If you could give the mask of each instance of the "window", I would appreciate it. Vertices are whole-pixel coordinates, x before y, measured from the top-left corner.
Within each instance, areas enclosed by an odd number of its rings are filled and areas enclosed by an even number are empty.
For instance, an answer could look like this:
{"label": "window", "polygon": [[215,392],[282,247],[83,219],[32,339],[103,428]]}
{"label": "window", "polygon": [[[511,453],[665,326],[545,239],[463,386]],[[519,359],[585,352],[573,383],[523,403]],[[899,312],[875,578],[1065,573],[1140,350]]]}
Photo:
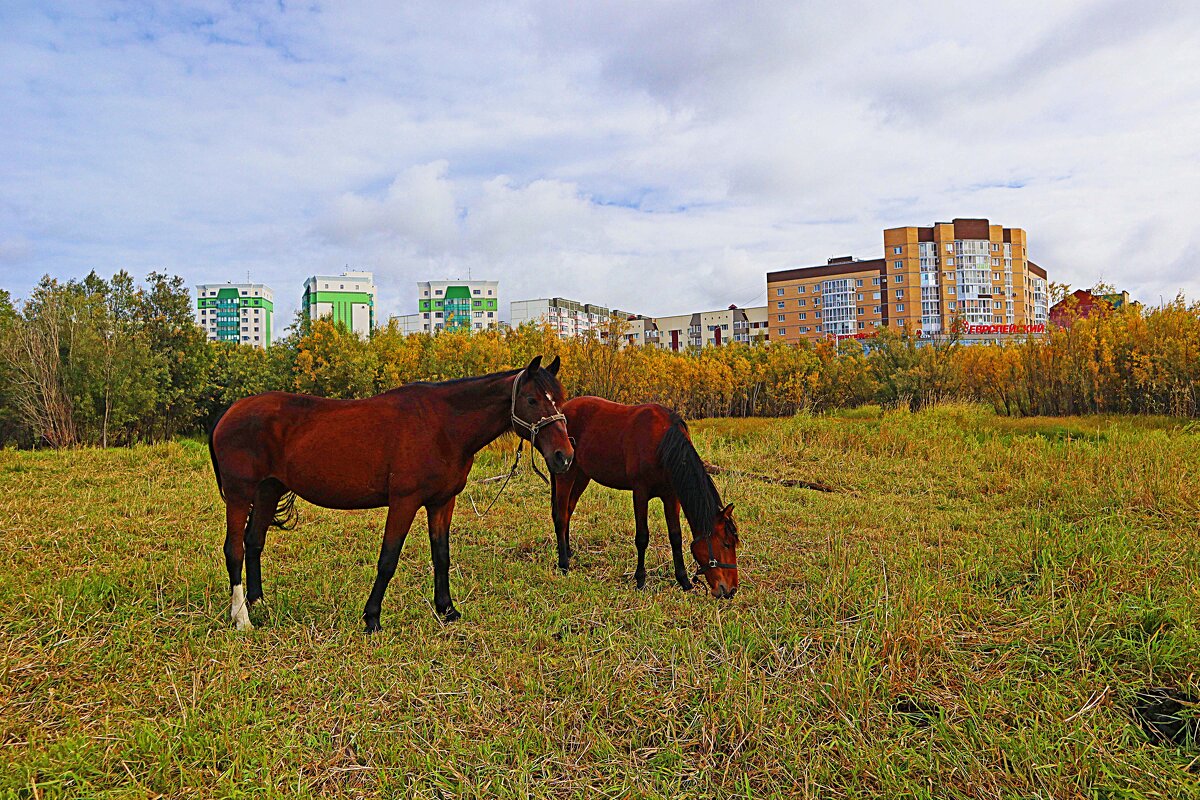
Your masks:
{"label": "window", "polygon": [[856,282],[856,287],[862,287],[863,285],[863,279],[857,279]]}
{"label": "window", "polygon": [[777,315],[777,321],[780,322],[784,322],[785,320],[785,316],[784,314],[781,314]]}
{"label": "window", "polygon": [[995,266],[999,266],[1000,261],[999,258],[992,258],[992,265]]}
{"label": "window", "polygon": [[902,246],[894,246],[893,249],[893,254],[897,254],[897,255],[902,253]]}
{"label": "window", "polygon": [[947,289],[947,294],[951,296],[953,296],[956,294],[956,290],[954,286],[948,286]]}
{"label": "window", "polygon": [[799,328],[799,332],[803,334],[805,334],[809,332],[809,328],[807,327],[803,326]]}
{"label": "window", "polygon": [[873,313],[876,314],[880,314],[880,306],[873,306]]}
{"label": "window", "polygon": [[895,290],[895,300],[904,300],[904,290],[900,290]]}
{"label": "window", "polygon": [[956,311],[956,301],[948,301],[947,306],[949,311]]}
{"label": "window", "polygon": [[902,261],[897,260],[893,262],[893,268],[896,269],[901,269],[903,265]]}
{"label": "window", "polygon": [[857,293],[857,301],[861,303],[864,299],[864,295],[861,293]]}
{"label": "window", "polygon": [[880,277],[875,277],[873,278],[872,279],[872,285],[876,286],[880,286],[881,281]]}
{"label": "window", "polygon": [[785,307],[785,301],[777,301],[777,308],[782,309]]}
{"label": "window", "polygon": [[876,300],[880,300],[881,298],[881,293],[877,291],[872,293],[872,299]]}
{"label": "window", "polygon": [[801,285],[797,287],[799,295],[800,294],[805,294],[806,292],[806,287],[803,285]]}
{"label": "window", "polygon": [[425,319],[429,319],[430,318],[430,314],[427,312],[426,311],[423,315],[424,320]]}
{"label": "window", "polygon": [[815,331],[819,333],[822,332],[822,327],[821,325],[817,325],[816,327],[815,325]]}
{"label": "window", "polygon": [[435,317],[436,319],[440,319],[443,317],[443,313],[439,311],[435,313]]}
{"label": "window", "polygon": [[787,329],[785,328],[778,328],[778,335],[783,336],[787,335]]}
{"label": "window", "polygon": [[474,317],[478,318],[482,318],[483,316],[483,312],[481,311],[475,311],[474,313]]}
{"label": "window", "polygon": [[894,276],[893,277],[894,283],[903,283],[903,280],[904,276],[902,275],[896,275]]}
{"label": "window", "polygon": [[488,313],[487,311],[487,317],[489,318],[493,318],[494,316],[494,312],[489,311]]}
{"label": "window", "polygon": [[946,263],[949,267],[954,265],[954,260],[951,256],[946,259]]}
{"label": "window", "polygon": [[481,295],[482,291],[483,290],[478,289],[474,289],[473,292],[474,295]]}
{"label": "window", "polygon": [[344,290],[345,287],[344,284],[340,284],[338,288]]}
{"label": "window", "polygon": [[952,243],[946,243],[946,252],[953,252],[953,247]]}
{"label": "window", "polygon": [[865,308],[863,307],[857,307],[857,316],[863,316],[865,312]]}
{"label": "window", "polygon": [[435,291],[435,296],[439,296],[443,294],[443,290],[439,289],[438,289],[436,290]]}
{"label": "window", "polygon": [[799,314],[799,319],[802,320],[806,320],[807,318],[806,312],[802,312],[800,313]]}
{"label": "window", "polygon": [[859,321],[857,324],[859,330],[863,330],[865,328],[865,324],[863,321]]}
{"label": "window", "polygon": [[776,296],[783,296],[785,292],[785,288],[777,288],[776,291]]}
{"label": "window", "polygon": [[797,307],[801,307],[802,308],[806,306],[806,300],[804,299],[799,299],[797,302]]}
{"label": "window", "polygon": [[902,318],[896,320],[898,326],[904,326],[905,322],[906,321]]}
{"label": "window", "polygon": [[821,313],[822,312],[818,311],[814,314],[815,319],[821,319]]}

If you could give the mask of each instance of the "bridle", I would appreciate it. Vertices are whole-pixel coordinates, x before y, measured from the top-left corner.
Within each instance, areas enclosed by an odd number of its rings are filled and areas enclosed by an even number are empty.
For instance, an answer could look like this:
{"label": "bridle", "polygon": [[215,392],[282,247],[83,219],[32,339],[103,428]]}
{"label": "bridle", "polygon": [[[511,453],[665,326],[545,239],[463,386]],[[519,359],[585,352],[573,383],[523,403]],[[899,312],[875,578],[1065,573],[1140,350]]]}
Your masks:
{"label": "bridle", "polygon": [[709,561],[699,567],[698,574],[703,574],[709,570],[716,569],[737,569],[737,565],[719,562],[715,557],[712,540],[716,533],[714,529],[704,537],[708,549]]}
{"label": "bridle", "polygon": [[520,432],[516,430],[517,425],[529,432],[529,439],[531,446],[535,444],[535,437],[541,429],[561,420],[566,427],[566,416],[559,411],[551,398],[550,402],[556,413],[550,416],[540,418],[537,422],[530,424],[519,418],[515,414],[517,395],[520,380],[525,374],[524,368],[514,379],[510,412],[511,419],[515,431],[520,438]]}

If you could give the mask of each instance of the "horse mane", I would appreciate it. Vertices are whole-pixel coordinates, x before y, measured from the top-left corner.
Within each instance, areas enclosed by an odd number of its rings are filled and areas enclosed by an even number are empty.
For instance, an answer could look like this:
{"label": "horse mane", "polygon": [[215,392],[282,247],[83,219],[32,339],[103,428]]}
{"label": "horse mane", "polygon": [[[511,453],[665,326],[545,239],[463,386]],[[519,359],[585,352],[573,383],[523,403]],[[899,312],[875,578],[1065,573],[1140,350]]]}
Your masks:
{"label": "horse mane", "polygon": [[722,507],[720,495],[701,458],[688,437],[686,422],[676,412],[670,412],[670,425],[663,437],[657,450],[658,459],[668,473],[673,488],[695,538],[702,538],[713,533],[714,519]]}
{"label": "horse mane", "polygon": [[[435,387],[451,387],[482,382],[492,379],[512,377],[522,372],[524,368],[517,368],[478,376],[471,376],[435,382],[431,381],[414,381],[384,392],[384,394],[390,394],[402,391],[408,387],[416,386]],[[532,375],[536,386],[544,391],[561,398],[564,394],[560,383],[555,376],[542,366]]]}

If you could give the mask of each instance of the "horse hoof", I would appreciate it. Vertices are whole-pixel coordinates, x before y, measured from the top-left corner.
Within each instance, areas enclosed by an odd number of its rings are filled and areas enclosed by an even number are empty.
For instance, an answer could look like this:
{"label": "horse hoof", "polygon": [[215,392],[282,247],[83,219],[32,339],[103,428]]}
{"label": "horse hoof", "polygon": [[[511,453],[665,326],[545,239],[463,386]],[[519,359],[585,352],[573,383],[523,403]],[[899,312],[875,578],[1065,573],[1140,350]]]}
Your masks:
{"label": "horse hoof", "polygon": [[684,579],[679,581],[680,586],[683,592],[687,592],[692,591],[693,585],[689,580]]}
{"label": "horse hoof", "polygon": [[569,570],[569,566],[567,565],[559,564],[558,567],[559,572],[564,575],[568,574]]}
{"label": "horse hoof", "polygon": [[461,618],[461,614],[452,605],[447,611],[440,612],[444,622],[448,623],[456,621]]}
{"label": "horse hoof", "polygon": [[365,626],[365,633],[368,635],[378,632],[382,631],[382,627],[378,621],[374,621],[372,622],[367,622]]}

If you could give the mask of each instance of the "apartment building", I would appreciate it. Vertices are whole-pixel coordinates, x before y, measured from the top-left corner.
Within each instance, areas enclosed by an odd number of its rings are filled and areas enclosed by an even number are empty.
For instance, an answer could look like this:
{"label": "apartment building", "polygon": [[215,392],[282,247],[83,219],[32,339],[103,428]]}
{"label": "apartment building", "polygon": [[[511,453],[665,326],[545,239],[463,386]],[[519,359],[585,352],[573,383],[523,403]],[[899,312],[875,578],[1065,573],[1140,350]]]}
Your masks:
{"label": "apartment building", "polygon": [[408,315],[417,319],[421,332],[434,333],[442,330],[459,331],[479,331],[497,328],[499,324],[499,281],[454,280],[418,282],[417,286],[418,300],[418,315]]}
{"label": "apartment building", "polygon": [[302,301],[302,312],[310,321],[328,317],[335,323],[342,323],[350,330],[363,337],[368,337],[375,326],[375,312],[374,305],[376,291],[371,271],[348,271],[337,275],[316,275],[306,279]]}
{"label": "apartment building", "polygon": [[265,285],[258,283],[201,284],[196,286],[196,313],[197,323],[205,332],[209,340],[239,343],[265,348],[270,346],[273,315],[273,291]]}
{"label": "apartment building", "polygon": [[595,335],[599,338],[606,336],[612,313],[607,307],[557,297],[510,302],[510,325],[515,328],[525,324],[548,325],[561,336],[576,337],[586,335]]}
{"label": "apartment building", "polygon": [[768,315],[769,309],[765,307],[742,309],[732,305],[725,309],[654,318],[653,322],[658,329],[657,346],[674,351],[681,351],[689,347],[696,348],[726,345],[735,342],[750,344],[762,344],[770,340]]}
{"label": "apartment building", "polygon": [[929,337],[947,333],[956,325],[960,334],[971,336],[1021,335],[1042,330],[1047,318],[1047,272],[1028,260],[1025,230],[992,225],[987,219],[957,219],[927,227],[903,227],[884,230],[884,257],[863,261],[848,256],[830,259],[825,265],[772,272],[767,275],[768,308],[774,340],[794,342],[830,336],[869,336],[873,330],[886,325]]}

